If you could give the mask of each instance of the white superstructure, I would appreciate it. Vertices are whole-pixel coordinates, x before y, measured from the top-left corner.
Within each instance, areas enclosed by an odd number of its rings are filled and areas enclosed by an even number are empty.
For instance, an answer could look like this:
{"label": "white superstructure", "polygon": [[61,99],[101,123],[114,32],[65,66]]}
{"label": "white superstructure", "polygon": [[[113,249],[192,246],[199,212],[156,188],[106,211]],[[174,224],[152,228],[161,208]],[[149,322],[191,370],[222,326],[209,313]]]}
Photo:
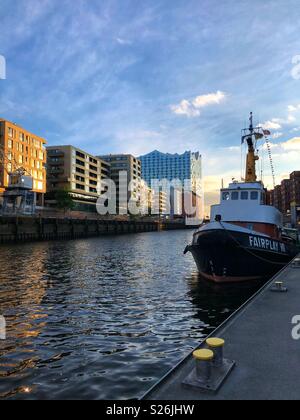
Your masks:
{"label": "white superstructure", "polygon": [[281,228],[283,225],[283,216],[276,208],[265,204],[266,202],[266,193],[263,185],[261,182],[249,183],[244,183],[234,182],[229,185],[229,187],[221,190],[220,204],[212,206],[211,211],[211,221],[215,220],[217,216],[221,216],[221,219],[225,222],[239,222],[271,224]]}

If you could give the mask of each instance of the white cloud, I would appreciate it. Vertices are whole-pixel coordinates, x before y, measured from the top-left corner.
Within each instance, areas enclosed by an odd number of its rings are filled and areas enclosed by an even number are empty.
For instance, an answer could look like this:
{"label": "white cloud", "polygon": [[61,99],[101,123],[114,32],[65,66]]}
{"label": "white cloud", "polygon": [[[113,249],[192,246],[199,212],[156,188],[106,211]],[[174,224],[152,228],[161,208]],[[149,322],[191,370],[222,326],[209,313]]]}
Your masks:
{"label": "white cloud", "polygon": [[226,94],[221,91],[216,91],[218,92],[198,96],[192,100],[188,100],[186,99],[182,100],[179,104],[171,106],[172,112],[178,115],[184,115],[188,117],[196,117],[201,115],[201,109],[211,105],[217,105],[223,102],[226,98]]}
{"label": "white cloud", "polygon": [[226,97],[225,93],[221,91],[217,91],[216,93],[213,93],[196,97],[193,102],[194,107],[198,109],[201,108],[214,104],[219,104],[223,101],[224,101]]}
{"label": "white cloud", "polygon": [[[290,114],[289,114],[286,119],[282,118],[272,118],[271,120],[267,121],[263,124],[263,128],[269,130],[279,130],[283,128],[283,126],[290,125],[296,122],[298,120],[297,119],[294,115]],[[289,108],[292,107],[291,105]]]}
{"label": "white cloud", "polygon": [[121,45],[132,45],[132,42],[128,40],[121,38],[116,38],[117,43]]}
{"label": "white cloud", "polygon": [[296,117],[292,115],[289,115],[287,121],[289,122],[287,123],[292,123],[296,121]]}
{"label": "white cloud", "polygon": [[300,107],[300,105],[295,106],[293,105],[289,105],[288,107],[288,111],[291,112],[296,112]]}
{"label": "white cloud", "polygon": [[263,128],[269,130],[278,130],[282,128],[282,126],[279,122],[278,123],[276,119],[271,119],[273,120],[268,121],[263,124]]}
{"label": "white cloud", "polygon": [[[300,137],[295,137],[283,143],[281,143],[281,146],[284,150],[289,151],[299,151],[300,149]],[[300,156],[299,157],[300,159]]]}
{"label": "white cloud", "polygon": [[281,132],[276,132],[272,134],[272,138],[275,139],[277,139],[283,136],[283,133]]}
{"label": "white cloud", "polygon": [[291,130],[289,131],[292,133],[299,132],[300,131],[300,127],[296,127]]}
{"label": "white cloud", "polygon": [[195,117],[200,116],[201,112],[197,109],[193,107],[192,103],[187,100],[183,100],[179,103],[181,104],[171,106],[171,109],[175,114],[180,115],[184,115],[188,117]]}

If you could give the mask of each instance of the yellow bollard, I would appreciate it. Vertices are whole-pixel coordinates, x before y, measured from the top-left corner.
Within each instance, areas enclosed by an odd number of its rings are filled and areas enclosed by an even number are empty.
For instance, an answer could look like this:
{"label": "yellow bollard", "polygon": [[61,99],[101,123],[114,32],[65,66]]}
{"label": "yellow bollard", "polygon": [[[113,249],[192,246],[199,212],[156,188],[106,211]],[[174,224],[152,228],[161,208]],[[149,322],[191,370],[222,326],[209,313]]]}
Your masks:
{"label": "yellow bollard", "polygon": [[225,343],[225,340],[224,340],[220,338],[208,338],[206,341],[206,343],[211,350],[213,350],[214,354],[213,366],[220,367],[223,365],[223,351]]}
{"label": "yellow bollard", "polygon": [[206,349],[202,349],[194,351],[193,356],[196,362],[196,369],[197,377],[199,380],[203,380],[206,382],[210,381],[211,375],[211,365],[212,361],[214,358],[214,352],[210,350]]}

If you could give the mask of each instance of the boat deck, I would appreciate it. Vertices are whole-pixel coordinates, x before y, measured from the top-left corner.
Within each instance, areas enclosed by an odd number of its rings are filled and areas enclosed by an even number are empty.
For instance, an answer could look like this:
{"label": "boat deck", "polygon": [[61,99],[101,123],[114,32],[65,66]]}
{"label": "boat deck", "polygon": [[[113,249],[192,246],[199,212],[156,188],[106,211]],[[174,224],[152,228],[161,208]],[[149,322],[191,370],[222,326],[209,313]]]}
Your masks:
{"label": "boat deck", "polygon": [[[184,388],[182,383],[194,367],[194,361],[191,354],[177,366],[144,396],[142,400],[292,400],[300,400],[300,341],[292,337],[292,329],[296,326],[292,324],[292,320],[296,315],[300,315],[300,267],[292,267],[296,263],[292,263],[279,273],[259,292],[216,331],[213,335],[224,338],[226,342],[224,353],[225,358],[233,360],[237,363],[234,369],[216,394],[201,391],[194,388]],[[284,281],[284,286],[289,290],[285,293],[272,291],[275,281]],[[203,342],[200,348],[204,346]]]}

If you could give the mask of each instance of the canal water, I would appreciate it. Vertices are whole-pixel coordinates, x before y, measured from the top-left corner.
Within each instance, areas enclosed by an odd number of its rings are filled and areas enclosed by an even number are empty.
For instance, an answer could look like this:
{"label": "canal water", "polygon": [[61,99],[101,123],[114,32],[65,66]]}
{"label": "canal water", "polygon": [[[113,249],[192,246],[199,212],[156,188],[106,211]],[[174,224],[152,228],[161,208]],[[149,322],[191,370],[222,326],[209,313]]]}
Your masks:
{"label": "canal water", "polygon": [[191,239],[192,230],[107,237],[74,241],[37,243],[0,247],[0,315],[4,315],[7,323],[7,339],[0,342],[0,399],[130,399],[139,397],[171,368],[184,357],[208,334],[222,322],[260,287],[262,283],[217,286],[209,283],[198,275],[191,255],[183,256],[183,251]]}

